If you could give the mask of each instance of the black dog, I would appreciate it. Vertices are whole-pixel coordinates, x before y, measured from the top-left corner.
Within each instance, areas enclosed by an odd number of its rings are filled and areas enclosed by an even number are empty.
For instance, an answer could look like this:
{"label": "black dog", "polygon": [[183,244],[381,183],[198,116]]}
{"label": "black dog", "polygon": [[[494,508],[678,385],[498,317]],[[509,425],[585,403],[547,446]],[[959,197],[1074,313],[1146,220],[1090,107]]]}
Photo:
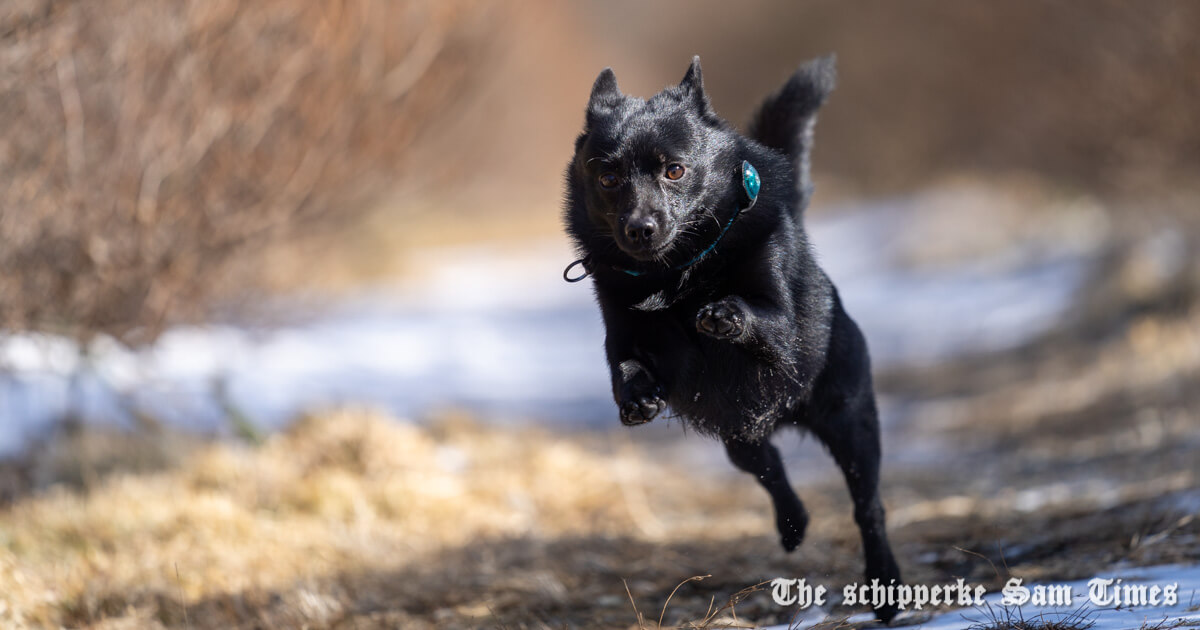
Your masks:
{"label": "black dog", "polygon": [[[606,351],[621,421],[629,426],[649,422],[669,406],[697,430],[721,438],[733,464],[756,477],[771,495],[783,546],[789,552],[801,544],[809,517],[789,484],[779,453],[768,439],[778,427],[789,424],[809,430],[825,444],[846,476],[863,542],[867,579],[899,584],[900,573],[888,543],[878,485],[880,458],[879,430],[866,344],[857,326],[844,311],[834,286],[814,260],[801,219],[812,193],[809,160],[815,115],[835,83],[834,59],[829,57],[806,63],[757,111],[747,138],[713,112],[703,86],[698,56],[681,83],[646,100],[621,95],[612,69],[604,69],[594,84],[587,110],[585,132],[578,137],[566,178],[566,227],[581,252],[582,277],[591,274],[607,331]],[[878,609],[879,619],[890,621],[896,608]]]}

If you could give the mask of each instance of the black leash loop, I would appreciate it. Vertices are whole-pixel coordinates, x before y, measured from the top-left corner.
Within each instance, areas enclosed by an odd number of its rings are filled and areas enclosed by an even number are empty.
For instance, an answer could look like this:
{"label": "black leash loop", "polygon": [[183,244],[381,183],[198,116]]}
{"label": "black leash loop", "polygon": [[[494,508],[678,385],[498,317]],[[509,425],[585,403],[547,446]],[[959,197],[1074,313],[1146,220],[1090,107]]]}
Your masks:
{"label": "black leash loop", "polygon": [[[592,273],[590,261],[590,255],[570,263],[563,271],[563,279],[569,283],[575,283],[581,281],[587,277]],[[582,265],[583,269],[583,273],[575,277],[569,275],[572,269],[578,265]]]}

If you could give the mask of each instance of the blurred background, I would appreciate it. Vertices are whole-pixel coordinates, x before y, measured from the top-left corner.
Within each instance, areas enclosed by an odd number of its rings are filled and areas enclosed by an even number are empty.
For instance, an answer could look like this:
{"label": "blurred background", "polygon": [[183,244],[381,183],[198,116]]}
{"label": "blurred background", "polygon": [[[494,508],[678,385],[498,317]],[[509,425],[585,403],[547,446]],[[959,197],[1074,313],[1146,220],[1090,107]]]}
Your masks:
{"label": "blurred background", "polygon": [[[629,598],[660,604],[674,585],[696,574],[718,575],[681,591],[666,622],[703,619],[709,601],[796,569],[773,545],[765,495],[732,471],[717,448],[668,420],[634,432],[618,429],[589,282],[565,285],[560,270],[575,257],[560,227],[562,177],[595,75],[611,65],[625,93],[645,97],[679,80],[698,53],[715,110],[737,125],[804,59],[836,52],[839,86],[819,117],[814,158],[817,193],[807,219],[816,250],[871,344],[885,427],[885,490],[902,564],[913,577],[992,576],[992,556],[1035,577],[1079,577],[1110,563],[1196,560],[1200,407],[1200,53],[1200,5],[1187,2],[683,2],[176,2],[8,0],[0,8],[0,514],[1,620],[28,625],[330,624],[638,626]],[[857,549],[841,482],[821,448],[791,434],[782,441],[794,479],[818,519],[809,536],[833,542],[804,560],[831,581],[856,574]],[[752,598],[738,610],[765,623],[786,621],[788,612]],[[472,594],[453,590],[464,576],[489,576]]]}

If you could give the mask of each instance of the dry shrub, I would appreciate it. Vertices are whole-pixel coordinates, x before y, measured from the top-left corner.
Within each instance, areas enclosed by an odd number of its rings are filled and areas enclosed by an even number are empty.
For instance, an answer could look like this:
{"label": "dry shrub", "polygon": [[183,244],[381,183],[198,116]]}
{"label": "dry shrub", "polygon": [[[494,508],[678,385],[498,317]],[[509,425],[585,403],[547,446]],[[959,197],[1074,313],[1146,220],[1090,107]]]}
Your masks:
{"label": "dry shrub", "polygon": [[45,329],[82,339],[104,332],[131,344],[153,339],[165,323],[202,317],[215,300],[252,287],[258,264],[255,255],[274,242],[328,227],[328,221],[359,210],[406,170],[406,152],[419,131],[452,117],[454,101],[485,45],[484,13],[473,2],[313,2],[210,0],[158,3],[111,0],[75,3],[19,0],[0,13],[0,116],[6,128],[0,142],[0,329]]}

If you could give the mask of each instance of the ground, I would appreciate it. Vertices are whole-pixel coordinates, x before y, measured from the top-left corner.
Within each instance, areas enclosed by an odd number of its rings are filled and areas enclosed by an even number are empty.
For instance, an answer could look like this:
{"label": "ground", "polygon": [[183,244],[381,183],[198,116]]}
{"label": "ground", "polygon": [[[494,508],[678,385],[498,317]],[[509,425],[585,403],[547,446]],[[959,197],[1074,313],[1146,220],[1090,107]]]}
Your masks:
{"label": "ground", "polygon": [[[767,592],[737,593],[778,576],[804,577],[838,588],[859,575],[860,551],[845,491],[822,453],[804,453],[796,483],[814,518],[803,547],[786,555],[775,540],[766,494],[677,427],[644,436],[635,432],[567,433],[493,427],[455,416],[422,427],[366,410],[347,409],[314,414],[260,444],[192,443],[149,431],[111,446],[97,432],[64,434],[24,476],[43,480],[43,489],[27,494],[11,491],[0,517],[0,620],[15,627],[406,627],[611,628],[685,624],[786,623],[794,612],[775,606]],[[1200,562],[1200,486],[1195,457],[1200,401],[1193,384],[1200,366],[1200,310],[1137,322],[1123,335],[1095,341],[1084,362],[1030,350],[995,356],[986,369],[957,366],[954,376],[909,372],[882,377],[883,392],[904,387],[909,396],[885,436],[889,453],[884,488],[894,546],[908,581],[934,582],[964,577],[997,589],[1010,574],[1034,581],[1083,578],[1115,563],[1154,564]],[[160,455],[138,472],[105,471],[120,448]],[[987,377],[992,385],[983,390],[970,380]]]}
{"label": "ground", "polygon": [[[779,436],[793,481],[813,517],[805,543],[791,555],[779,547],[766,493],[727,463],[717,446],[667,420],[636,429],[618,428],[588,431],[499,425],[453,412],[419,424],[368,409],[350,407],[312,412],[282,432],[263,437],[246,427],[239,441],[214,441],[182,434],[146,418],[134,434],[70,425],[17,460],[0,464],[0,627],[184,628],[656,628],[787,624],[796,612],[775,605],[763,583],[778,577],[804,577],[835,591],[861,574],[861,552],[846,491],[826,453],[801,434]],[[1113,567],[1200,563],[1200,388],[1200,307],[1187,275],[1146,288],[1145,258],[1136,242],[1115,252],[1059,327],[1014,348],[880,370],[877,377],[884,420],[884,497],[894,549],[907,581],[932,583],[964,578],[996,590],[1012,575],[1030,582],[1088,578]],[[834,606],[834,620],[861,611]]]}

